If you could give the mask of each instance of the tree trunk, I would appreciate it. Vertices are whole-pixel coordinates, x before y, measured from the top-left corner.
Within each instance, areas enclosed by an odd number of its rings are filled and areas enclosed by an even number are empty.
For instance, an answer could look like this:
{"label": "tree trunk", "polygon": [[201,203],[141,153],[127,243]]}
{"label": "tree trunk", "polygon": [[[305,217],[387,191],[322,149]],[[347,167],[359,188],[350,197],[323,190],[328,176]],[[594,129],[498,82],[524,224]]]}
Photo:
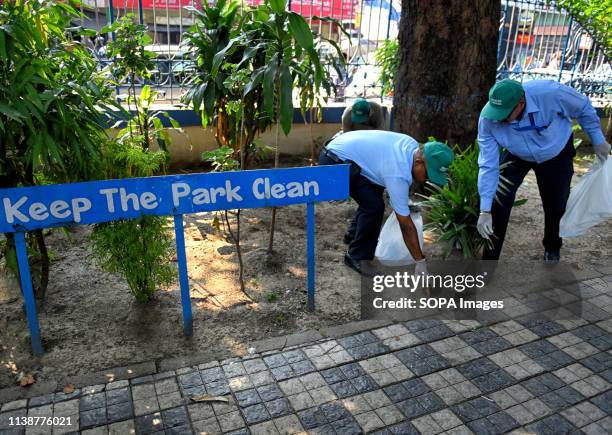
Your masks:
{"label": "tree trunk", "polygon": [[488,90],[495,83],[500,4],[499,0],[476,0],[468,2],[457,0],[403,0],[399,33],[400,61],[394,92],[395,130],[406,133],[423,143],[430,136],[448,143],[466,145],[474,142],[477,134],[477,125],[480,111],[488,99]]}

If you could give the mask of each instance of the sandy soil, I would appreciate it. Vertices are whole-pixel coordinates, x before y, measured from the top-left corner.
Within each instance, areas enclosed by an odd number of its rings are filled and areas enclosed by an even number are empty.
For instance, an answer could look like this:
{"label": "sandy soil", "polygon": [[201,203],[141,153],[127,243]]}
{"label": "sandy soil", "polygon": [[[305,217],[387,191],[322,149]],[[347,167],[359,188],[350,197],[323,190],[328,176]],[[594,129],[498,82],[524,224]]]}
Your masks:
{"label": "sandy soil", "polygon": [[[182,320],[178,284],[159,291],[154,301],[146,305],[135,303],[122,277],[103,272],[92,255],[87,242],[90,228],[82,227],[72,229],[69,237],[57,230],[50,234],[49,243],[55,256],[46,302],[38,313],[46,352],[40,361],[31,356],[28,331],[18,288],[10,275],[0,279],[0,388],[15,385],[15,377],[21,371],[34,373],[38,380],[58,380],[66,376],[82,374],[136,362],[195,354],[207,354],[212,359],[247,353],[247,344],[256,340],[359,319],[359,277],[342,264],[343,249],[342,236],[355,208],[353,201],[317,205],[317,262],[316,313],[306,312],[306,271],[305,206],[296,206],[279,209],[275,246],[277,253],[270,265],[264,262],[271,211],[266,209],[243,210],[243,245],[248,293],[256,302],[252,303],[240,292],[237,282],[237,260],[232,246],[221,232],[212,228],[212,213],[186,216],[186,241],[194,318],[194,337],[189,340],[182,336]],[[534,176],[530,174],[519,191],[518,198],[528,198],[528,203],[513,212],[503,257],[537,259],[542,255],[543,214]],[[612,257],[612,235],[608,224],[601,224],[582,237],[565,241],[564,260],[578,266],[608,263]],[[428,243],[426,253],[433,257],[440,256],[442,248]],[[586,170],[582,167],[576,170],[578,176]]]}

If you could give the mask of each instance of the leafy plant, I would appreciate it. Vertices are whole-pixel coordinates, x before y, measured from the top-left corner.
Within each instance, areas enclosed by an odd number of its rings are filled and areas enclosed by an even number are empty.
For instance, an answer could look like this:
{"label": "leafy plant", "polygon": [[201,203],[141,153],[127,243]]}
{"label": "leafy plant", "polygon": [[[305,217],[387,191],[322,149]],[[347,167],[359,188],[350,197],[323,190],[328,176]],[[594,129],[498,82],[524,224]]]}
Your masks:
{"label": "leafy plant", "polygon": [[395,79],[399,66],[400,57],[399,54],[399,43],[397,39],[390,39],[382,42],[375,53],[375,66],[379,67],[380,69],[379,83],[382,88],[382,95],[389,95],[393,93],[394,89]]}
{"label": "leafy plant", "polygon": [[[108,54],[114,59],[109,67],[118,81],[128,79],[130,84],[128,91],[127,105],[130,112],[122,111],[123,118],[115,126],[126,124],[118,133],[117,138],[105,147],[102,160],[106,178],[146,177],[165,172],[169,156],[170,137],[162,122],[162,118],[166,118],[175,129],[180,127],[166,112],[152,110],[157,93],[146,84],[137,96],[135,84],[136,77],[150,78],[153,66],[151,53],[144,50],[144,44],[149,42],[145,26],[134,23],[134,15],[127,15],[105,30],[116,32],[116,40],[109,45]],[[138,301],[144,302],[150,299],[158,286],[168,285],[174,281],[176,273],[171,264],[173,249],[173,241],[166,227],[165,217],[144,215],[137,219],[116,221],[95,226],[91,237],[96,255],[105,270],[112,272],[120,272],[126,279],[131,291]],[[153,150],[152,145],[156,145],[159,150]]]}
{"label": "leafy plant", "polygon": [[[438,241],[447,245],[443,256],[448,257],[453,249],[458,249],[462,254],[464,258],[475,258],[487,241],[480,236],[477,229],[480,200],[478,190],[478,161],[479,149],[476,143],[463,149],[455,147],[455,157],[448,170],[448,186],[442,187],[432,184],[428,184],[429,195],[420,205],[427,209],[429,221],[424,228],[431,231],[438,236]],[[498,191],[507,192],[510,182],[501,175],[498,185]],[[525,203],[526,199],[515,201],[514,206],[519,206]]]}
{"label": "leafy plant", "polygon": [[273,292],[269,291],[271,292],[266,292],[265,297],[268,302],[273,302],[277,300],[278,299],[278,295],[274,292]]}
{"label": "leafy plant", "polygon": [[105,270],[112,272],[119,272],[124,276],[128,283],[130,290],[138,301],[145,302],[153,295],[157,286],[170,284],[175,280],[176,272],[171,265],[172,239],[168,237],[165,219],[154,216],[143,216],[134,220],[121,220],[97,226],[92,235],[92,239],[94,243],[94,252]]}
{"label": "leafy plant", "polygon": [[[324,91],[329,92],[333,86],[330,74],[322,65],[317,46],[311,30],[302,16],[288,10],[286,0],[267,0],[255,9],[247,11],[247,17],[238,36],[230,41],[225,49],[218,54],[231,54],[240,46],[244,52],[243,59],[263,59],[265,63],[253,65],[251,76],[243,91],[245,97],[256,90],[263,89],[263,114],[276,123],[275,147],[275,167],[279,166],[279,137],[281,128],[285,135],[289,134],[293,120],[293,90],[301,85],[300,98],[301,109],[303,113],[319,101],[317,97]],[[277,208],[273,208],[268,249],[268,254],[272,253]],[[339,48],[335,42],[325,39],[337,50],[339,59],[343,59]]]}
{"label": "leafy plant", "polygon": [[239,168],[239,162],[233,158],[234,150],[229,147],[222,147],[212,151],[204,152],[202,155],[203,160],[207,161],[211,163],[213,168],[213,171],[218,172],[235,170]]}
{"label": "leafy plant", "polygon": [[[112,102],[111,89],[96,69],[97,64],[85,47],[71,37],[87,33],[71,25],[71,21],[79,17],[79,12],[69,4],[52,1],[38,2],[17,0],[3,2],[0,12],[0,188],[38,185],[41,178],[54,182],[82,181],[97,176],[99,170],[100,144],[107,140],[102,114]],[[48,283],[50,260],[43,232],[39,230],[28,235],[30,250],[37,253],[32,259],[35,292],[44,295]],[[7,258],[14,254],[13,236],[8,233],[4,253]]]}

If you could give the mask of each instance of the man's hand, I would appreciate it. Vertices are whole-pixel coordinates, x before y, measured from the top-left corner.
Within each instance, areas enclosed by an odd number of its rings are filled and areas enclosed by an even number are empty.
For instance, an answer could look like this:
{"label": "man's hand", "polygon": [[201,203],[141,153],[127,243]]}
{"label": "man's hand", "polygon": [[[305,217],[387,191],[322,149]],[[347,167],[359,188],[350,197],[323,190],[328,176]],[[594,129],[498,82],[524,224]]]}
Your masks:
{"label": "man's hand", "polygon": [[610,153],[611,148],[610,144],[604,141],[604,142],[596,146],[593,146],[596,156],[600,162],[600,163],[604,164],[607,159]]}
{"label": "man's hand", "polygon": [[477,225],[477,229],[481,236],[486,240],[490,240],[490,237],[493,233],[492,216],[490,212],[481,212],[478,221]]}
{"label": "man's hand", "polygon": [[426,277],[428,275],[428,271],[425,257],[420,260],[416,261],[415,266],[415,275],[424,274],[422,275]]}

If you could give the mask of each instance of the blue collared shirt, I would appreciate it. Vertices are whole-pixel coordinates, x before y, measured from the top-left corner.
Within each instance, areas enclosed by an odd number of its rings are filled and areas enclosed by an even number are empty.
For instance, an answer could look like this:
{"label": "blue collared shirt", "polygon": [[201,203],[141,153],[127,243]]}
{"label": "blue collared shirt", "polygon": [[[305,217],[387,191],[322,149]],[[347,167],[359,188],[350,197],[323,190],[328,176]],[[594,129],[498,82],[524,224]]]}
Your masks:
{"label": "blue collared shirt", "polygon": [[600,120],[588,97],[579,93],[572,88],[551,80],[533,80],[522,84],[525,92],[526,106],[522,118],[511,123],[480,118],[478,130],[478,141],[480,152],[478,161],[479,167],[478,187],[480,196],[480,210],[490,211],[497,188],[499,177],[499,148],[504,147],[512,154],[524,160],[539,163],[552,159],[562,151],[572,133],[572,119],[576,119],[595,147],[605,141],[601,128]]}
{"label": "blue collared shirt", "polygon": [[402,216],[410,215],[409,204],[409,189],[412,182],[412,170],[414,153],[419,149],[418,143],[408,135],[389,131],[367,130],[358,130],[341,134],[333,139],[326,147],[343,160],[350,160],[356,163],[361,169],[361,174],[373,183],[386,188],[389,195],[391,206],[396,213]]}

